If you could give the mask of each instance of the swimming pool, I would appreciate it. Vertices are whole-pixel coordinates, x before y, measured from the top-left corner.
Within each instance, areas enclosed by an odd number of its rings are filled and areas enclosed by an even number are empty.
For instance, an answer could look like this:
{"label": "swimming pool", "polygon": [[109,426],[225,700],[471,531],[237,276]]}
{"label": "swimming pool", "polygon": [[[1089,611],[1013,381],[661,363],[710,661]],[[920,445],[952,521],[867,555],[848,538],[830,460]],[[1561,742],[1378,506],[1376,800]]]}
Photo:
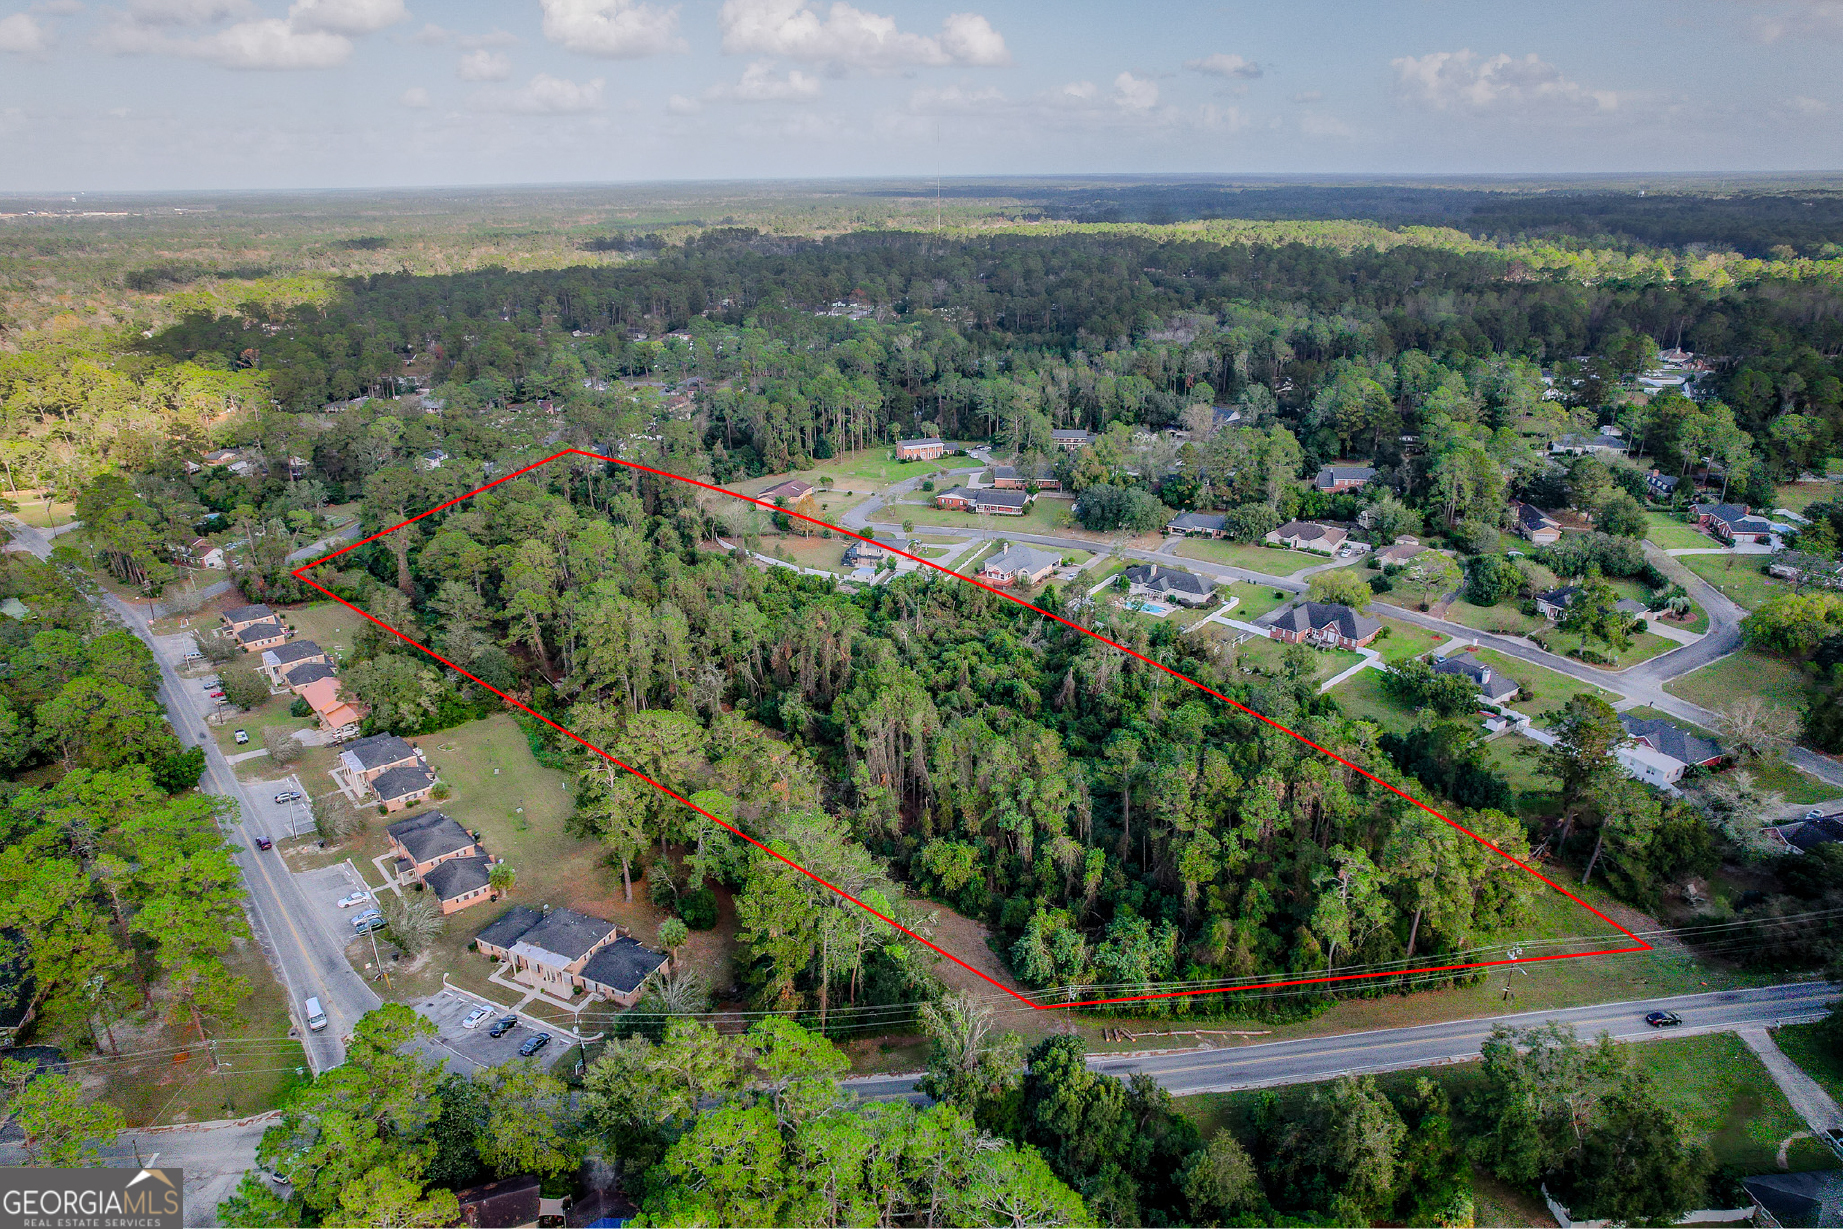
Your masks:
{"label": "swimming pool", "polygon": [[1128,608],[1157,617],[1163,617],[1171,612],[1172,608],[1159,603],[1147,601],[1142,601],[1129,604]]}

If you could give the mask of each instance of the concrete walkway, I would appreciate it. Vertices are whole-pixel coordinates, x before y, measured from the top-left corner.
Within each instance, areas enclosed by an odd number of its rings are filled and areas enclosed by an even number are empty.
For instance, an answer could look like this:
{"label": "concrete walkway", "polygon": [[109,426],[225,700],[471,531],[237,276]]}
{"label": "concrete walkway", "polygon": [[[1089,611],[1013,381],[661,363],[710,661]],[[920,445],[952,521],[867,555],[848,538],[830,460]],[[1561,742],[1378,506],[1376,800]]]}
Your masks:
{"label": "concrete walkway", "polygon": [[1816,1136],[1822,1136],[1827,1129],[1836,1128],[1843,1124],[1838,1103],[1808,1075],[1788,1058],[1764,1028],[1743,1028],[1737,1032],[1749,1049],[1759,1057],[1796,1112],[1804,1119]]}
{"label": "concrete walkway", "polygon": [[1330,690],[1335,686],[1365,669],[1375,668],[1380,669],[1384,668],[1384,660],[1381,654],[1368,648],[1361,648],[1357,650],[1363,657],[1361,661],[1325,681],[1318,689],[1322,693]]}

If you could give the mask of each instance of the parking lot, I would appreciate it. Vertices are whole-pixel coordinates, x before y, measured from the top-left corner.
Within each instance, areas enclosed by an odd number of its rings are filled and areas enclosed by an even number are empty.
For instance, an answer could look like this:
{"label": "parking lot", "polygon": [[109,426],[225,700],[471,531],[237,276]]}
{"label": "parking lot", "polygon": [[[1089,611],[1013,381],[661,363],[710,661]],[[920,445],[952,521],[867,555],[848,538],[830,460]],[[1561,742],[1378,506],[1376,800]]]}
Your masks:
{"label": "parking lot", "polygon": [[[488,1031],[493,1022],[508,1013],[505,1009],[469,994],[449,989],[418,1002],[416,1006],[419,1013],[434,1022],[438,1029],[438,1040],[451,1069],[465,1073],[480,1067],[496,1066],[519,1059],[518,1048],[538,1032],[549,1032],[554,1040],[533,1059],[547,1068],[574,1044],[567,1031],[522,1015],[517,1026],[500,1038],[489,1037]],[[489,1007],[491,1012],[473,1030],[463,1029],[462,1024],[469,1014],[482,1005]]]}

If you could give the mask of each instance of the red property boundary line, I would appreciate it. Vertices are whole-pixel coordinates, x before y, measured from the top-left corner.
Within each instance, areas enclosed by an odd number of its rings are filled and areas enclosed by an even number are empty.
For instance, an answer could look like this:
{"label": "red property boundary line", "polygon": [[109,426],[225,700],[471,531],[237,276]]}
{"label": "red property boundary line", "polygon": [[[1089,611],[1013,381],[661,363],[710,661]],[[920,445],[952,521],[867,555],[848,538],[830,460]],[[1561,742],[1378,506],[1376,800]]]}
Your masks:
{"label": "red property boundary line", "polygon": [[794,517],[869,544],[874,538],[713,485],[635,463],[570,447],[294,569],[294,577],[550,727],[852,903],[1035,1011],[1353,981],[1434,972],[1458,971],[1649,951],[1653,947],[1563,886],[1443,814],[1293,730],[1167,666],[1091,630],[1004,591],[904,551],[891,552],[950,577],[978,587],[1139,660],[1280,731],[1395,794],[1512,863],[1631,940],[1634,945],[1600,950],[1274,981],[1250,985],[1142,994],[1053,1004],[1035,1002],[960,959],[650,777],[451,662],[424,645],[355,606],[304,574],[311,569],[440,511],[564,457],[577,456],[668,479]]}

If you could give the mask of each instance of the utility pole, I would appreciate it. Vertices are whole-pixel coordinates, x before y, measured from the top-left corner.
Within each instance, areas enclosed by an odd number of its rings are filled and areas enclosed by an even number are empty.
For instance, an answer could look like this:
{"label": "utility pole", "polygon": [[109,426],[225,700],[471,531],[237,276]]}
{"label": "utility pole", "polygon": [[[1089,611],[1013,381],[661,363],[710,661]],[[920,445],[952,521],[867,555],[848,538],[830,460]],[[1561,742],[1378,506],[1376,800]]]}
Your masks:
{"label": "utility pole", "polygon": [[214,1069],[219,1078],[222,1095],[227,1113],[234,1115],[235,1111],[224,1072],[230,1065],[221,1061],[218,1056],[215,1039],[210,1039],[207,1043]]}
{"label": "utility pole", "polygon": [[368,936],[374,949],[374,962],[380,970],[386,983],[387,989],[392,989],[387,967],[383,965],[375,937],[376,929],[368,929]]}

